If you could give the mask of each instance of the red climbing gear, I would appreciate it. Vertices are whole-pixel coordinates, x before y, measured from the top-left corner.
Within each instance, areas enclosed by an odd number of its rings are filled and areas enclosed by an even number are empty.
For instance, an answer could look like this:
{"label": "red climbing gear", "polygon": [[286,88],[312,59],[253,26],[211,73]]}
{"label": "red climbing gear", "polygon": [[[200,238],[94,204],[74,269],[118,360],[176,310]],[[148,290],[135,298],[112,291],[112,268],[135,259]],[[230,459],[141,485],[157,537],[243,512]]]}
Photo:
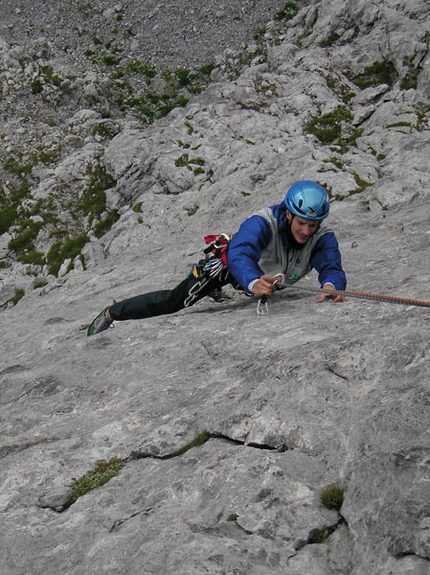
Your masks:
{"label": "red climbing gear", "polygon": [[204,239],[207,246],[204,250],[205,258],[193,265],[190,273],[199,280],[190,290],[185,301],[185,307],[189,307],[196,300],[199,293],[208,282],[218,277],[226,280],[229,275],[227,254],[228,250],[228,246],[232,239],[233,235],[224,233],[217,235],[207,235]]}

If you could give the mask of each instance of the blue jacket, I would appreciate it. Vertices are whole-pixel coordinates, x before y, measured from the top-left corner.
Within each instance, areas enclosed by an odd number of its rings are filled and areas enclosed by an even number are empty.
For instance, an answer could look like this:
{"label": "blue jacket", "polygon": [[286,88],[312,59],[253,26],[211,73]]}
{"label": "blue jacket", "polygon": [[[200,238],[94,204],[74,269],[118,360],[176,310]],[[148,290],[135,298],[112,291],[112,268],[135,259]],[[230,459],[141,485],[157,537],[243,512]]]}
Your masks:
{"label": "blue jacket", "polygon": [[285,203],[281,203],[270,207],[264,208],[244,221],[230,243],[228,253],[228,263],[231,274],[244,290],[251,292],[250,284],[263,275],[268,274],[274,276],[278,273],[285,273],[285,282],[290,284],[294,283],[310,272],[314,267],[318,274],[318,278],[321,286],[327,283],[332,284],[337,290],[344,290],[346,286],[346,276],[341,263],[341,257],[335,233],[321,224],[317,230],[299,250],[289,246],[286,233],[287,223]]}

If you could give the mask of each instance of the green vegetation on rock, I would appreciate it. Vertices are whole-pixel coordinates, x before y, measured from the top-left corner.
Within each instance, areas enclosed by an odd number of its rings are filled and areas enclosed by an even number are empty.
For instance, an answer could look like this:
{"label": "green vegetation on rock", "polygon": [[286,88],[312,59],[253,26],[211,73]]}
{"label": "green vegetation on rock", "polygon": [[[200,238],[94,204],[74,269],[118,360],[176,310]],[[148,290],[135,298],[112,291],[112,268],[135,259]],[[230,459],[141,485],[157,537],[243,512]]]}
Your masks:
{"label": "green vegetation on rock", "polygon": [[346,489],[338,485],[332,484],[334,485],[329,485],[323,488],[320,494],[321,502],[327,509],[332,509],[338,511],[340,510],[343,504]]}
{"label": "green vegetation on rock", "polygon": [[116,457],[114,457],[108,461],[101,461],[96,464],[93,470],[77,478],[72,478],[71,484],[70,486],[72,490],[72,502],[74,502],[80,497],[84,495],[90,491],[102,486],[115,476],[124,466],[126,462]]}
{"label": "green vegetation on rock", "polygon": [[351,125],[352,113],[347,107],[339,105],[332,112],[322,116],[317,116],[311,119],[305,127],[305,132],[316,136],[322,144],[336,146],[340,152],[348,150],[350,146],[355,146],[357,138],[361,135],[361,131],[353,128]]}
{"label": "green vegetation on rock", "polygon": [[355,76],[352,78],[352,82],[360,88],[363,89],[373,86],[377,86],[381,84],[387,84],[388,86],[392,86],[396,80],[398,76],[396,69],[393,63],[387,59],[383,61],[377,61],[366,67],[363,73]]}

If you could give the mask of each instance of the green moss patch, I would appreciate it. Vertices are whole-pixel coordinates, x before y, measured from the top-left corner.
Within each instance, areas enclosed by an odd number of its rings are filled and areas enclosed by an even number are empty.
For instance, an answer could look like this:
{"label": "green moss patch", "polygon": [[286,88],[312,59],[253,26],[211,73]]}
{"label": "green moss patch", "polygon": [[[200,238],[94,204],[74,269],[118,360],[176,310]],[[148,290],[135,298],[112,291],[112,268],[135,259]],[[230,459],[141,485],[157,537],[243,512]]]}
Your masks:
{"label": "green moss patch", "polygon": [[83,475],[78,478],[72,478],[70,486],[72,490],[72,504],[80,497],[92,490],[96,489],[107,483],[113,477],[117,475],[120,470],[124,467],[125,462],[117,457],[114,457],[108,461],[102,461],[97,463],[92,471]]}
{"label": "green moss patch", "polygon": [[363,89],[373,86],[377,86],[381,84],[387,84],[388,86],[392,86],[399,76],[393,63],[387,59],[383,61],[377,61],[365,68],[364,72],[352,78],[352,82],[360,88]]}
{"label": "green moss patch", "polygon": [[357,145],[357,138],[361,136],[362,131],[357,129],[352,126],[352,120],[353,116],[350,110],[345,106],[339,105],[330,113],[323,116],[313,117],[305,127],[305,132],[314,135],[322,144],[332,146],[334,151],[341,153],[347,152],[350,148]]}

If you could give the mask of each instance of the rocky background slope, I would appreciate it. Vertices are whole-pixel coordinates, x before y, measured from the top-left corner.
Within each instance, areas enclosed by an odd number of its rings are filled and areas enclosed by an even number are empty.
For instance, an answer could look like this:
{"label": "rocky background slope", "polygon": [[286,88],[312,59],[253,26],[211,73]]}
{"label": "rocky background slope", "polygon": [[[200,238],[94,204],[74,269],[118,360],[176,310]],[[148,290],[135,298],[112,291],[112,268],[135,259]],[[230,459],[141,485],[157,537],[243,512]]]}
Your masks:
{"label": "rocky background slope", "polygon": [[[201,255],[204,234],[236,230],[242,219],[260,207],[280,201],[290,183],[303,177],[320,181],[332,197],[331,221],[340,243],[350,288],[429,301],[429,212],[430,8],[426,0],[377,2],[324,0],[310,3],[233,2],[202,7],[191,3],[138,3],[56,4],[55,12],[43,3],[2,3],[0,72],[2,126],[1,143],[0,233],[2,354],[1,364],[1,575],[116,573],[144,574],[351,575],[429,575],[430,565],[428,308],[351,299],[343,305],[315,304],[315,295],[293,289],[276,294],[269,302],[269,315],[256,316],[256,301],[226,290],[227,302],[204,301],[175,316],[118,324],[115,330],[87,339],[84,326],[109,302],[145,291],[175,285]],[[328,485],[344,496],[331,506],[320,497]],[[82,495],[75,488],[83,476],[93,489]],[[103,469],[112,470],[110,481],[100,486]],[[316,286],[315,276],[302,280],[302,286]]]}

